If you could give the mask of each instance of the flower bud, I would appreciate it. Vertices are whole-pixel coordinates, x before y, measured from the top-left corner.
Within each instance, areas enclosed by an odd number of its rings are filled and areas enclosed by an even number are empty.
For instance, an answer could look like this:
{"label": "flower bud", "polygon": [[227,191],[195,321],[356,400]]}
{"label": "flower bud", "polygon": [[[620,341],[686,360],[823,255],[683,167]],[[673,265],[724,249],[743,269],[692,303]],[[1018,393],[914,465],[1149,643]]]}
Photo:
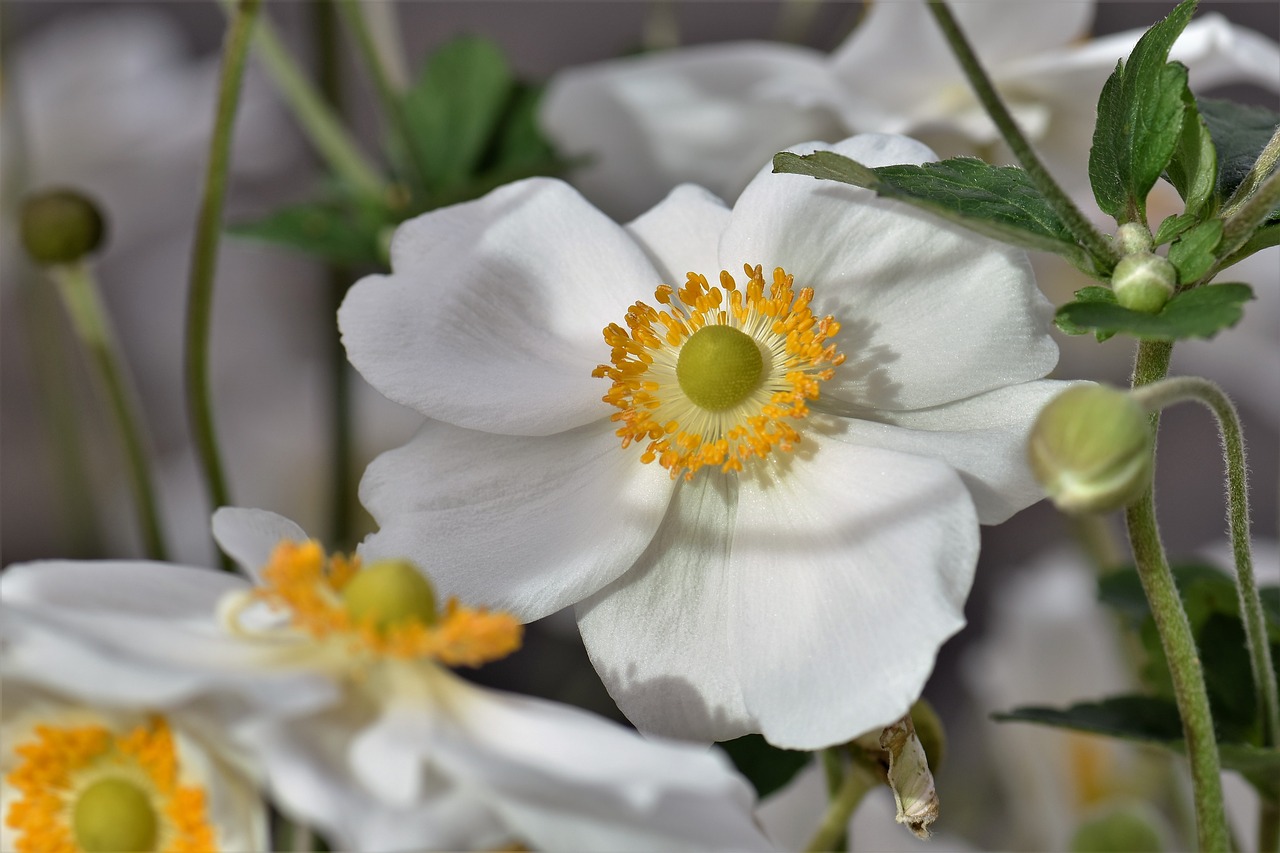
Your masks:
{"label": "flower bud", "polygon": [[1118,303],[1125,308],[1145,313],[1156,313],[1165,305],[1174,292],[1177,282],[1177,271],[1167,259],[1149,252],[1142,252],[1124,256],[1116,266],[1112,275],[1112,286]]}
{"label": "flower bud", "polygon": [[1116,232],[1115,241],[1124,255],[1143,253],[1149,253],[1155,246],[1151,235],[1147,228],[1138,222],[1129,222],[1121,225]]}
{"label": "flower bud", "polygon": [[37,263],[43,265],[65,264],[77,261],[95,250],[102,243],[105,230],[103,218],[96,204],[85,196],[72,190],[60,189],[32,195],[24,200],[21,213],[21,241],[29,256]]}
{"label": "flower bud", "polygon": [[346,611],[358,622],[369,622],[380,632],[405,623],[416,622],[426,625],[434,625],[438,617],[434,590],[430,581],[411,563],[401,560],[387,560],[374,563],[356,573],[341,591]]}
{"label": "flower bud", "polygon": [[1032,429],[1028,445],[1029,462],[1035,476],[1059,509],[1072,514],[1104,512],[1124,507],[1138,498],[1148,486],[1152,475],[1152,438],[1147,416],[1142,406],[1127,393],[1102,385],[1080,385],[1068,389],[1050,402],[1040,413]]}

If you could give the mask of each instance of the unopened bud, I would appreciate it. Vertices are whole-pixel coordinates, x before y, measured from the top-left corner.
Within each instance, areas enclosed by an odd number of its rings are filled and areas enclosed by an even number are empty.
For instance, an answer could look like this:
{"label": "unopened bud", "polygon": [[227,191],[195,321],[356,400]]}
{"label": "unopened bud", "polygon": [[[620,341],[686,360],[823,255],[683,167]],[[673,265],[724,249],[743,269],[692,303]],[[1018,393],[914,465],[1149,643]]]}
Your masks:
{"label": "unopened bud", "polygon": [[1146,227],[1137,221],[1121,224],[1116,233],[1115,241],[1121,251],[1125,255],[1150,252],[1154,246],[1154,242],[1150,233]]}
{"label": "unopened bud", "polygon": [[35,262],[42,265],[66,264],[78,261],[99,247],[103,240],[105,229],[103,218],[96,204],[81,193],[61,188],[33,195],[24,200],[21,213],[21,240],[26,251]]}
{"label": "unopened bud", "polygon": [[1167,259],[1149,252],[1125,255],[1117,264],[1112,274],[1112,286],[1118,303],[1125,308],[1145,313],[1156,313],[1166,304],[1175,291],[1177,280],[1177,270]]}
{"label": "unopened bud", "polygon": [[1152,438],[1146,413],[1140,404],[1129,394],[1102,385],[1080,385],[1068,389],[1050,402],[1040,413],[1032,429],[1028,445],[1029,462],[1035,476],[1059,509],[1072,514],[1104,512],[1124,507],[1138,498],[1148,487],[1152,473]]}

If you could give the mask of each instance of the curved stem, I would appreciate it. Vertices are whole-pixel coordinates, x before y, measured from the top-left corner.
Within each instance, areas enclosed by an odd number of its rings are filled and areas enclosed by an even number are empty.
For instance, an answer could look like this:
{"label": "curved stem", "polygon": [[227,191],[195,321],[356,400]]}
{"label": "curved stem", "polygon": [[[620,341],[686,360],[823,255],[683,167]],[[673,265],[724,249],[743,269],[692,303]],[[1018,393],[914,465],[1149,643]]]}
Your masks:
{"label": "curved stem", "polygon": [[94,278],[87,265],[82,262],[51,267],[48,272],[56,282],[78,338],[91,357],[116,424],[124,450],[139,526],[147,556],[156,560],[165,560],[167,556],[141,419],[136,413],[121,355]]}
{"label": "curved stem", "polygon": [[1095,262],[1104,261],[1107,267],[1098,271],[1105,272],[1119,260],[1119,253],[1107,238],[1099,232],[1051,176],[1005,106],[955,19],[941,0],[929,0],[928,6],[979,100],[1033,183],[1079,243],[1089,252]]}
{"label": "curved stem", "polygon": [[842,782],[837,790],[832,793],[828,809],[819,827],[805,849],[807,853],[842,849],[850,818],[865,795],[881,782],[875,775],[855,761],[845,770]]}
{"label": "curved stem", "polygon": [[[231,503],[216,437],[208,363],[213,294],[223,207],[230,161],[232,135],[250,37],[261,0],[238,0],[225,41],[214,124],[210,145],[210,151],[193,249],[186,323],[185,368],[188,409],[211,508],[215,510]],[[231,571],[230,563],[223,557],[223,568]]]}
{"label": "curved stem", "polygon": [[[1223,231],[1219,245],[1214,253],[1220,258],[1227,258],[1247,243],[1254,233],[1280,204],[1280,170],[1272,172],[1257,188],[1250,196],[1235,208],[1233,213],[1224,220]],[[1221,266],[1220,262],[1207,274],[1199,280],[1208,282]]]}
{"label": "curved stem", "polygon": [[1264,745],[1280,745],[1280,699],[1261,602],[1252,563],[1248,499],[1246,454],[1238,415],[1232,402],[1214,383],[1200,377],[1176,377],[1134,390],[1134,397],[1151,411],[1157,411],[1169,405],[1185,401],[1199,402],[1212,410],[1218,422],[1227,470],[1228,519],[1236,571],[1240,610],[1250,651],[1252,674],[1257,690],[1257,699],[1264,724]]}
{"label": "curved stem", "polygon": [[[1158,532],[1153,489],[1149,490],[1126,510],[1126,523],[1139,577],[1150,606],[1169,667],[1177,705],[1182,722],[1192,779],[1199,849],[1203,851],[1225,851],[1229,848],[1220,775],[1220,760],[1203,673],[1190,624],[1177,591]],[[1167,373],[1172,345],[1166,342],[1142,341],[1138,347],[1133,378],[1135,388],[1156,382]],[[1153,432],[1158,424],[1158,414],[1153,414],[1150,419]]]}

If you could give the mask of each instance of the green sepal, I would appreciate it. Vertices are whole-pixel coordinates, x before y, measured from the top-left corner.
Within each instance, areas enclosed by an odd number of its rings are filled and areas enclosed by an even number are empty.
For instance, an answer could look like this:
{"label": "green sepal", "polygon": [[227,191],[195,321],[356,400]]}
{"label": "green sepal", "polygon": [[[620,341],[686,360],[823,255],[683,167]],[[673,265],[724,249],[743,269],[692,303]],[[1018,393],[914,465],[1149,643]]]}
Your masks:
{"label": "green sepal", "polygon": [[897,165],[871,168],[833,152],[821,151],[805,155],[783,152],[775,155],[773,172],[802,175],[845,183],[875,191],[880,196],[911,204],[988,237],[1028,249],[1058,253],[1089,275],[1096,275],[1088,256],[1076,243],[1068,228],[1020,168],[993,166],[975,158],[961,157],[920,165]]}
{"label": "green sepal", "polygon": [[1182,98],[1186,85],[1186,68],[1179,63],[1167,63],[1169,50],[1191,18],[1198,0],[1184,0],[1163,20],[1151,27],[1139,40],[1126,62],[1121,62],[1103,87],[1098,104],[1098,115],[1089,162],[1090,182],[1101,209],[1121,222],[1145,220],[1146,196],[1171,160],[1178,145],[1185,108]]}
{"label": "green sepal", "polygon": [[[1217,194],[1222,202],[1233,194],[1252,167],[1280,124],[1280,113],[1261,106],[1249,106],[1219,99],[1201,98],[1197,100],[1199,112],[1206,122],[1215,147],[1218,166]],[[1268,223],[1280,222],[1280,206],[1266,219]]]}
{"label": "green sepal", "polygon": [[1229,283],[1201,286],[1175,295],[1158,313],[1150,314],[1130,310],[1116,303],[1114,293],[1105,288],[1091,287],[1076,292],[1076,300],[1060,307],[1054,317],[1058,327],[1069,334],[1079,334],[1083,331],[1092,331],[1102,340],[1119,332],[1141,339],[1169,341],[1190,338],[1211,338],[1222,329],[1235,325],[1242,316],[1244,303],[1254,298],[1252,289],[1246,284]]}
{"label": "green sepal", "polygon": [[759,798],[763,798],[787,785],[813,758],[812,753],[782,749],[771,745],[759,734],[751,734],[719,744],[739,771],[754,787]]}
{"label": "green sepal", "polygon": [[1199,112],[1194,98],[1189,87],[1184,86],[1182,93],[1184,109],[1180,134],[1174,153],[1165,171],[1166,176],[1184,201],[1186,215],[1202,218],[1201,213],[1214,213],[1211,204],[1216,198],[1218,169],[1216,149],[1207,124]]}
{"label": "green sepal", "polygon": [[332,263],[361,267],[386,265],[386,260],[382,246],[384,232],[398,221],[389,211],[349,199],[335,196],[281,208],[257,220],[229,225],[226,231],[231,235],[281,245]]}

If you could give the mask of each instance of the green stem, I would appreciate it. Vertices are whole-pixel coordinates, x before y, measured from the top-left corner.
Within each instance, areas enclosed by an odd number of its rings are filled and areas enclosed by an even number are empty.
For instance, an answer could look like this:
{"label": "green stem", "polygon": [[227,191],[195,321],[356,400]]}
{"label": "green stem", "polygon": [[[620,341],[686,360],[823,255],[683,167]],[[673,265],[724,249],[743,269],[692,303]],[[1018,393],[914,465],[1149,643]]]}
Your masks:
{"label": "green stem", "polygon": [[[1222,237],[1215,253],[1220,259],[1230,256],[1247,243],[1257,229],[1280,204],[1280,171],[1274,171],[1261,184],[1224,222]],[[1222,264],[1217,264],[1209,274],[1201,279],[1207,282]]]}
{"label": "green stem", "polygon": [[1108,516],[1093,514],[1069,516],[1072,532],[1100,576],[1115,571],[1127,563],[1127,555],[1118,539]]}
{"label": "green stem", "polygon": [[966,75],[977,97],[1036,187],[1078,242],[1089,252],[1100,272],[1107,272],[1119,259],[1119,253],[1107,238],[1099,232],[1051,176],[1017,125],[979,61],[966,37],[942,0],[929,0],[928,7]]}
{"label": "green stem", "polygon": [[1280,802],[1276,799],[1263,796],[1260,801],[1259,824],[1259,843],[1258,850],[1262,853],[1280,853]]}
{"label": "green stem", "polygon": [[1229,216],[1237,212],[1238,210],[1276,166],[1277,160],[1280,160],[1280,127],[1278,127],[1271,138],[1262,150],[1254,164],[1223,207],[1223,216]]}
{"label": "green stem", "polygon": [[[1150,606],[1170,671],[1176,701],[1182,722],[1192,779],[1199,850],[1204,851],[1225,851],[1229,849],[1220,776],[1221,767],[1204,677],[1190,624],[1181,602],[1158,532],[1153,489],[1149,490],[1126,510],[1127,527],[1139,577]],[[1135,388],[1159,381],[1167,373],[1172,346],[1169,342],[1141,341],[1138,347],[1133,378]],[[1151,415],[1151,428],[1156,430],[1159,415]]]}
{"label": "green stem", "polygon": [[1227,470],[1228,519],[1236,570],[1239,604],[1251,657],[1252,672],[1261,716],[1264,721],[1264,744],[1280,745],[1280,695],[1273,666],[1262,606],[1253,569],[1249,520],[1246,454],[1238,415],[1232,401],[1213,383],[1200,377],[1176,377],[1134,390],[1134,396],[1151,412],[1179,402],[1194,401],[1203,404],[1213,412],[1218,422]]}
{"label": "green stem", "polygon": [[[381,200],[387,196],[386,183],[370,163],[321,97],[303,75],[295,61],[281,43],[270,23],[265,19],[259,22],[254,38],[255,48],[285,101],[289,106],[316,150],[336,173],[348,184],[363,195]],[[235,8],[236,0],[220,0],[227,11]]]}
{"label": "green stem", "polygon": [[139,526],[147,556],[156,560],[165,560],[167,556],[141,419],[137,414],[116,339],[100,297],[94,277],[84,261],[51,267],[47,271],[55,281],[78,338],[89,354],[119,432],[126,460]]}
{"label": "green stem", "polygon": [[805,849],[809,853],[838,850],[843,848],[850,818],[865,795],[881,782],[876,776],[857,762],[853,762],[848,768],[838,789],[833,793],[826,813],[817,830]]}
{"label": "green stem", "polygon": [[[193,249],[186,323],[185,364],[188,408],[211,508],[215,509],[231,504],[216,436],[208,364],[213,295],[219,238],[222,230],[222,214],[230,161],[232,136],[244,69],[254,22],[261,0],[238,0],[225,38],[214,124],[200,210]],[[224,556],[223,569],[232,570]]]}

